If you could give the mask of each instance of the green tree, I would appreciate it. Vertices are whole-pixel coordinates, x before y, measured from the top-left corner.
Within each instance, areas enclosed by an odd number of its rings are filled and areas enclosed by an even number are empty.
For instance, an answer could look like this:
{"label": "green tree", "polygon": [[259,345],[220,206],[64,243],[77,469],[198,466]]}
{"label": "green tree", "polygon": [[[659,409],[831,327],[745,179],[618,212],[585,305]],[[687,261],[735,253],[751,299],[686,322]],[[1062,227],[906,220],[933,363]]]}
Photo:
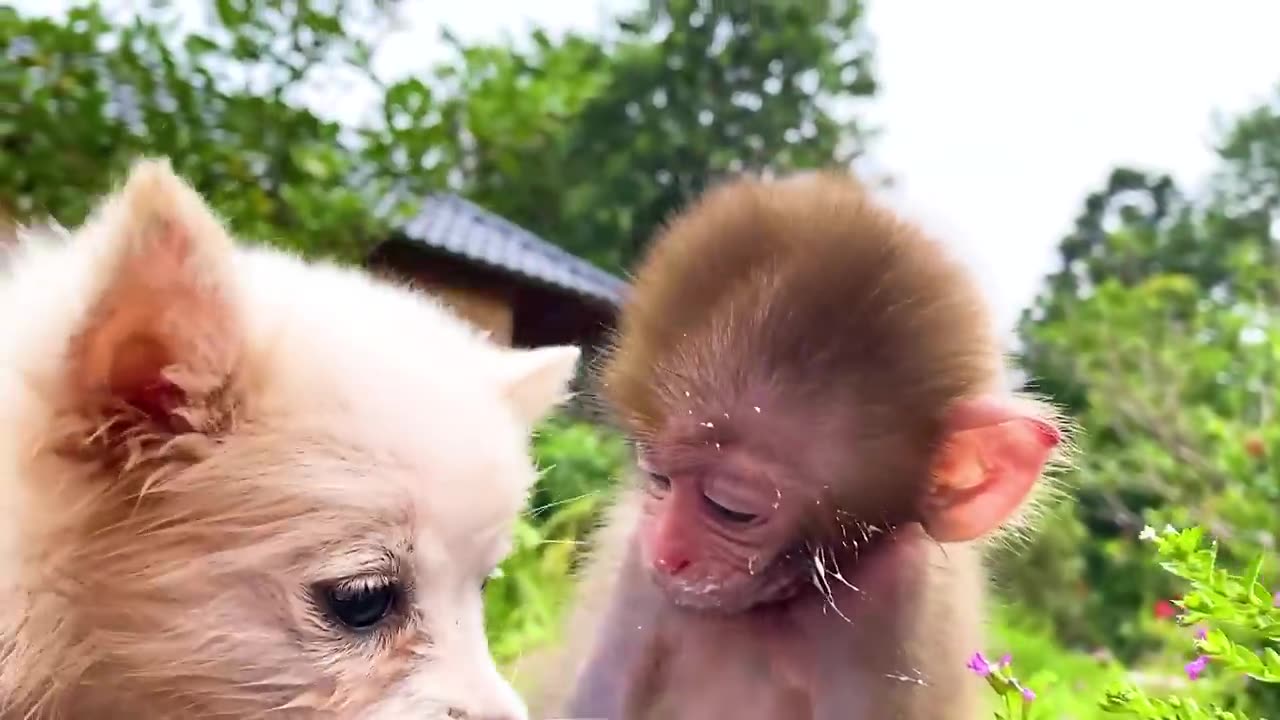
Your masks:
{"label": "green tree", "polygon": [[483,45],[463,49],[460,60],[441,69],[439,75],[452,83],[442,112],[455,133],[466,140],[453,147],[460,154],[449,163],[461,174],[460,186],[470,197],[556,242],[615,270],[627,267],[654,231],[671,213],[718,176],[745,169],[772,171],[847,163],[860,152],[870,133],[855,117],[842,116],[836,102],[869,97],[876,91],[862,3],[832,0],[810,2],[738,3],[675,0],[618,20],[611,42],[602,45],[573,34],[555,43],[536,32],[530,49]]}
{"label": "green tree", "polygon": [[[370,46],[350,27],[384,11],[385,0],[334,3],[291,0],[253,2],[222,0],[211,4],[211,21],[202,32],[183,33],[177,13],[159,4],[128,20],[116,20],[97,2],[78,4],[63,18],[25,17],[12,8],[0,8],[0,45],[7,59],[0,71],[0,214],[17,221],[40,221],[50,216],[66,226],[80,223],[94,199],[118,181],[128,163],[140,155],[167,155],[245,238],[267,241],[310,254],[356,259],[385,225],[372,210],[390,186],[386,145],[344,138],[344,129],[299,105],[296,96],[313,81],[316,69],[342,64],[358,72],[365,68]],[[441,183],[443,174],[418,171]]]}
{"label": "green tree", "polygon": [[1278,84],[1267,102],[1236,119],[1230,126],[1219,144],[1219,152],[1225,164],[1216,177],[1216,193],[1221,203],[1235,213],[1247,216],[1259,215],[1273,223],[1280,222],[1280,141],[1280,84]]}
{"label": "green tree", "polygon": [[470,46],[446,35],[457,57],[426,74],[383,87],[380,112],[368,128],[345,128],[308,110],[299,99],[324,87],[321,75],[338,67],[369,81],[370,33],[359,30],[385,21],[390,0],[215,0],[204,28],[184,34],[175,12],[159,4],[128,20],[115,20],[98,1],[81,3],[65,18],[26,17],[11,8],[0,10],[0,43],[12,61],[1,68],[0,212],[21,222],[52,215],[66,225],[80,222],[91,199],[110,187],[130,159],[144,153],[168,155],[242,234],[309,253],[355,259],[422,194],[448,187],[576,252],[618,271],[625,268],[654,230],[671,212],[718,175],[743,169],[773,170],[843,163],[858,155],[869,134],[857,119],[835,109],[838,102],[868,98],[875,90],[861,3],[842,0],[753,4],[676,0],[617,20],[608,41],[574,34],[554,41],[539,30],[518,42]]}
{"label": "green tree", "polygon": [[1023,327],[1057,319],[1078,300],[1109,279],[1130,287],[1163,273],[1188,275],[1202,291],[1226,303],[1237,297],[1273,299],[1276,291],[1274,279],[1266,273],[1280,258],[1275,239],[1280,221],[1280,84],[1267,102],[1233,120],[1222,132],[1217,148],[1220,163],[1205,198],[1189,199],[1168,175],[1123,167],[1113,171],[1102,189],[1089,195],[1072,231],[1059,245],[1061,268],[1046,279],[1046,289],[1025,316]]}
{"label": "green tree", "polygon": [[[1021,323],[1022,362],[1036,388],[1066,403],[1084,428],[1077,468],[1068,478],[1074,502],[1055,507],[1040,537],[1028,548],[1001,559],[1003,583],[1013,599],[1035,598],[1069,642],[1109,646],[1128,662],[1160,648],[1164,639],[1151,608],[1177,592],[1171,579],[1144,561],[1135,537],[1144,525],[1202,526],[1224,543],[1226,560],[1243,564],[1259,553],[1273,555],[1280,522],[1273,511],[1280,499],[1280,424],[1275,423],[1280,382],[1279,268],[1275,249],[1274,197],[1280,125],[1275,102],[1248,114],[1226,130],[1220,149],[1221,164],[1210,191],[1194,199],[1179,191],[1167,177],[1128,170],[1115,171],[1104,190],[1089,197],[1075,229],[1061,244],[1062,265]],[[1265,707],[1276,710],[1275,690],[1254,689],[1255,693],[1271,692]],[[1274,563],[1263,578],[1275,581]]]}

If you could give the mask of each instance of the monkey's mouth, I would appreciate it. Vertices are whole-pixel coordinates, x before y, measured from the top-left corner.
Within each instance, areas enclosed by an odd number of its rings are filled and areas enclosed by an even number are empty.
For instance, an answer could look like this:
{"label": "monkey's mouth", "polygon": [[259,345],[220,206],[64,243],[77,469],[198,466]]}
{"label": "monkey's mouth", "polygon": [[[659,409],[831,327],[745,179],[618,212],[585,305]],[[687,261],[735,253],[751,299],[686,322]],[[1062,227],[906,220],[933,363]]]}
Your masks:
{"label": "monkey's mouth", "polygon": [[807,563],[799,560],[803,555],[800,549],[775,558],[762,566],[740,571],[727,578],[714,577],[676,578],[655,574],[654,578],[660,589],[673,605],[687,610],[723,614],[735,614],[759,607],[782,603],[800,594],[807,585]]}
{"label": "monkey's mouth", "polygon": [[783,606],[804,596],[820,597],[824,603],[841,605],[841,599],[862,595],[864,587],[877,584],[879,575],[895,562],[895,552],[902,549],[914,535],[901,532],[899,527],[868,528],[859,529],[855,543],[852,530],[846,539],[839,538],[823,543],[804,543],[773,559],[765,565],[729,578],[709,577],[684,578],[665,576],[655,572],[652,577],[660,590],[672,605],[691,611],[719,614],[734,614],[752,610]]}
{"label": "monkey's mouth", "polygon": [[[761,583],[762,578],[750,576],[728,579],[711,577],[689,578],[675,578],[655,575],[654,578],[660,590],[673,605],[686,610],[701,612],[724,614],[738,613],[772,600],[778,595],[776,583]],[[798,583],[791,581],[782,585],[793,588]]]}

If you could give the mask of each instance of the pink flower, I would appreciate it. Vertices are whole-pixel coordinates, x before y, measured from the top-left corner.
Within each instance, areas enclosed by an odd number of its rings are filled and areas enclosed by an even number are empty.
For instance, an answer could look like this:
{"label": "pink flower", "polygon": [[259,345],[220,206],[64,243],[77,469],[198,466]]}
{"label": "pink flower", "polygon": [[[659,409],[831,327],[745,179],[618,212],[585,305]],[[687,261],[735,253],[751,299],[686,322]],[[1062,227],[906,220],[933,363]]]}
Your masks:
{"label": "pink flower", "polygon": [[1011,654],[1005,653],[1000,659],[998,665],[1004,667],[1010,667],[1012,660]]}
{"label": "pink flower", "polygon": [[985,677],[989,675],[993,669],[981,652],[976,652],[969,660],[966,667],[981,677]]}
{"label": "pink flower", "polygon": [[1196,659],[1185,665],[1184,669],[1189,679],[1193,680],[1197,680],[1206,668],[1209,658],[1206,656],[1199,656]]}
{"label": "pink flower", "polygon": [[1195,638],[1198,640],[1205,640],[1207,633],[1207,629],[1203,626],[1198,626],[1195,632]]}
{"label": "pink flower", "polygon": [[1280,608],[1280,592],[1276,592],[1273,596],[1273,607]]}
{"label": "pink flower", "polygon": [[1024,686],[1021,690],[1021,694],[1024,699],[1029,702],[1034,700],[1037,697],[1034,691]]}

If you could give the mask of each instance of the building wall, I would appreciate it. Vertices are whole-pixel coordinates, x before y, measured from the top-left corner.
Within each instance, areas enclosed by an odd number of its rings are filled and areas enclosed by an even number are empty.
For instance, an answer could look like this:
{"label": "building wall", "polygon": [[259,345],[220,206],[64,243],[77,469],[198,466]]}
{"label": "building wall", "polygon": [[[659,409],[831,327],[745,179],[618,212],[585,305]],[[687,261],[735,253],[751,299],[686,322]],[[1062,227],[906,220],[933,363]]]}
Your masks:
{"label": "building wall", "polygon": [[514,332],[515,314],[514,292],[510,287],[476,278],[462,268],[430,265],[423,263],[378,264],[373,272],[408,282],[417,289],[441,299],[459,315],[481,329],[489,332],[495,341],[505,345],[511,345]]}
{"label": "building wall", "polygon": [[615,319],[616,309],[596,303],[451,256],[426,252],[409,244],[393,242],[384,244],[372,252],[365,265],[374,273],[390,276],[441,298],[466,319],[491,333],[496,341],[511,346],[524,348],[566,343],[578,345],[587,351],[606,341]]}
{"label": "building wall", "polygon": [[421,289],[443,299],[448,304],[460,315],[473,324],[489,332],[495,341],[507,345],[511,344],[514,322],[514,314],[512,302],[508,294],[499,289],[454,286],[439,282],[423,280],[415,283]]}

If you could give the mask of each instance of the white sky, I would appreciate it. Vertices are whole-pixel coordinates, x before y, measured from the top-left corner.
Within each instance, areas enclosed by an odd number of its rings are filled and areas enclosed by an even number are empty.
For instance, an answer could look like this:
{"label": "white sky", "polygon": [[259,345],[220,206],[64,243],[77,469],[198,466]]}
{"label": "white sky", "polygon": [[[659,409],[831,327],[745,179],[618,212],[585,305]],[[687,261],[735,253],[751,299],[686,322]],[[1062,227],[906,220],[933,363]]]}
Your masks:
{"label": "white sky", "polygon": [[[1129,164],[1164,170],[1192,186],[1212,168],[1212,118],[1215,110],[1231,114],[1260,101],[1280,77],[1280,2],[1271,0],[943,0],[870,0],[869,26],[878,43],[877,71],[883,88],[870,117],[885,130],[870,154],[876,165],[891,172],[899,183],[893,198],[939,236],[953,243],[980,274],[1008,328],[1037,290],[1042,275],[1053,268],[1056,243],[1070,227],[1085,195],[1100,186],[1111,166]],[[444,56],[437,30],[446,25],[465,39],[498,39],[504,31],[520,36],[530,20],[554,32],[571,28],[595,31],[613,11],[633,5],[625,0],[457,0],[406,0],[399,32],[387,38],[376,64],[384,76],[398,76],[425,68]],[[356,111],[360,99],[347,94],[338,112]],[[18,0],[25,10],[43,4]],[[48,9],[66,2],[46,0]]]}

